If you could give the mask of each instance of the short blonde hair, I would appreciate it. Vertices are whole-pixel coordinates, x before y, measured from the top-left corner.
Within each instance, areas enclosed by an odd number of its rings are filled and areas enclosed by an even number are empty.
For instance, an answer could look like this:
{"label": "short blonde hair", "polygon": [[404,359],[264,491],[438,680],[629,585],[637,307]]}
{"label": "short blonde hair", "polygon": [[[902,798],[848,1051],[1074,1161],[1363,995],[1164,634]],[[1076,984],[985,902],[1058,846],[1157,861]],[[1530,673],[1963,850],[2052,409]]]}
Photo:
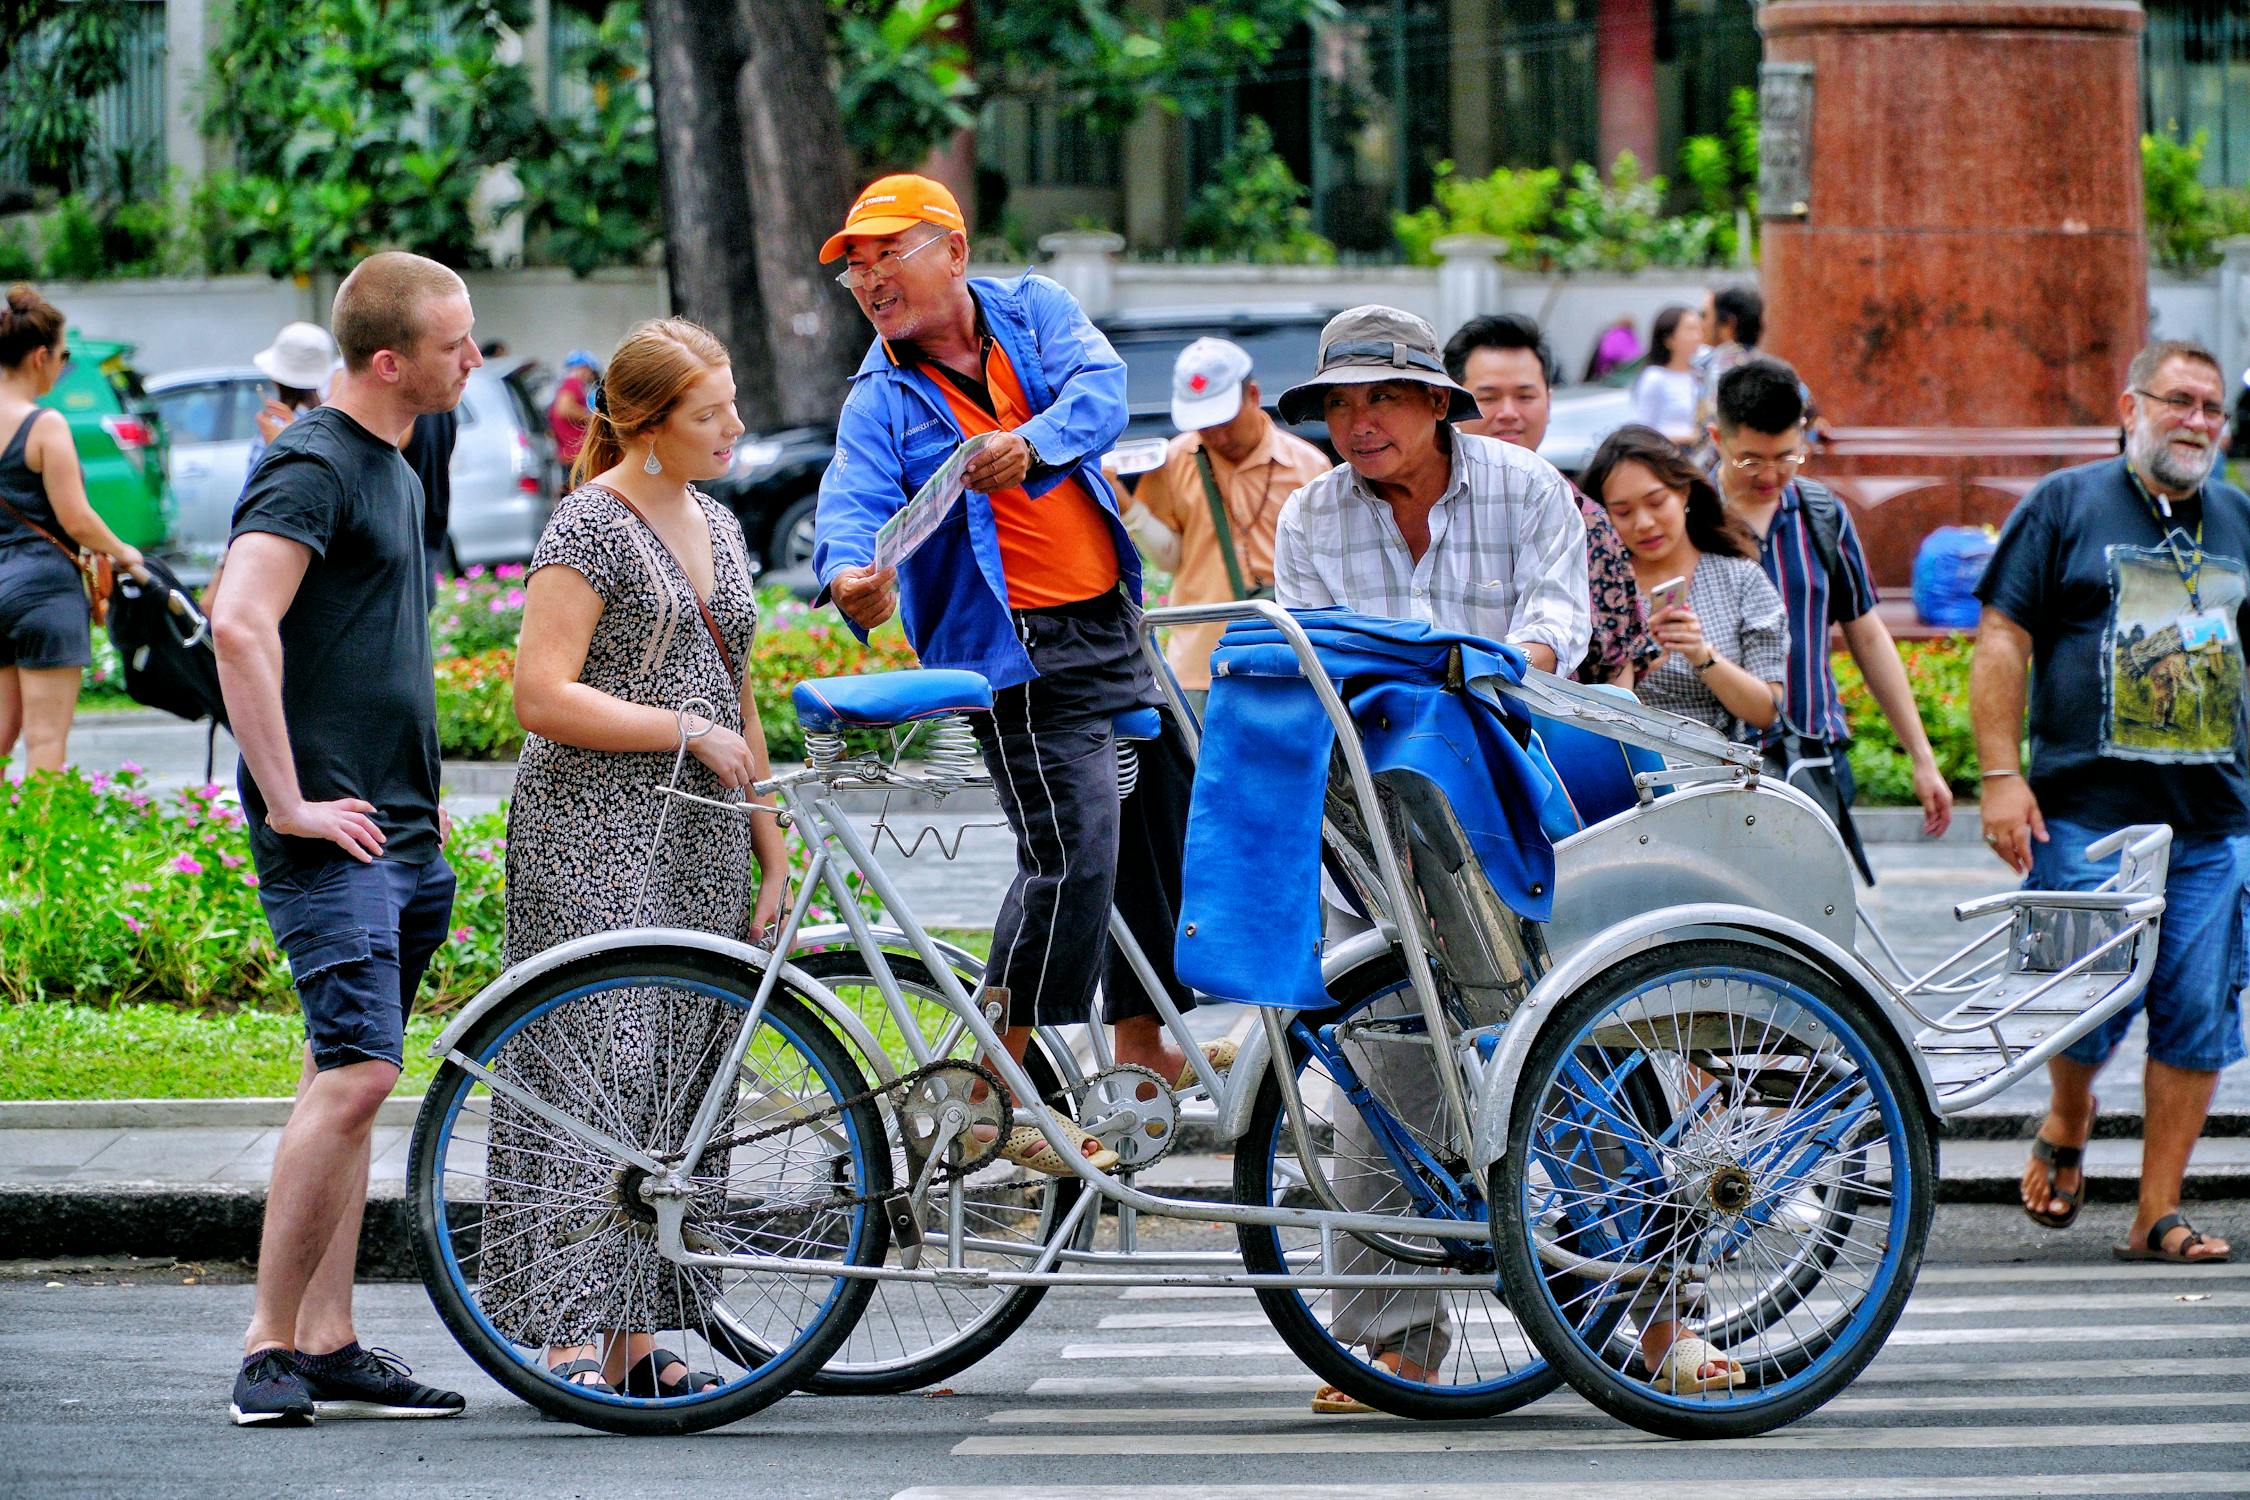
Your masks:
{"label": "short blonde hair", "polygon": [[384,251],[363,259],[339,284],[331,310],[331,331],[348,369],[365,370],[377,352],[386,349],[410,358],[423,331],[424,304],[467,292],[464,281],[454,271],[433,260],[406,252]]}

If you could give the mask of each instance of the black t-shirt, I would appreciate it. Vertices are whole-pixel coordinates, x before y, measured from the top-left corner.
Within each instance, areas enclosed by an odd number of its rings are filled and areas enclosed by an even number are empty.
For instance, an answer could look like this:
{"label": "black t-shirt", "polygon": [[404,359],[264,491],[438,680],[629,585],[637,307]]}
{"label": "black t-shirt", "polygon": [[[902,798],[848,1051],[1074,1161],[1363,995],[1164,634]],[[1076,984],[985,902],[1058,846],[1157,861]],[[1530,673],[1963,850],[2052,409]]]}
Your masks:
{"label": "black t-shirt", "polygon": [[[2246,786],[2244,630],[2250,615],[2250,496],[2214,478],[2193,499],[2173,503],[2168,524],[2119,458],[2059,471],[2034,486],[2012,513],[1976,592],[1979,599],[2021,625],[2033,638],[2030,783],[2045,816],[2111,828],[2163,821],[2184,837],[2250,832],[2250,786]],[[2195,571],[2199,523],[2202,559]]]}
{"label": "black t-shirt", "polygon": [[420,481],[423,494],[422,527],[425,548],[434,555],[444,547],[450,519],[450,463],[456,445],[459,419],[456,410],[418,415],[403,451],[407,462]]}
{"label": "black t-shirt", "polygon": [[[438,854],[439,762],[432,659],[424,597],[420,485],[398,449],[334,408],[322,407],[300,416],[268,448],[236,506],[231,536],[262,531],[300,542],[315,555],[281,623],[283,708],[301,791],[311,802],[356,797],[371,802],[386,839],[383,857],[407,864],[426,863]],[[245,762],[238,778],[261,878],[349,857],[332,842],[277,836],[265,824],[266,805]]]}

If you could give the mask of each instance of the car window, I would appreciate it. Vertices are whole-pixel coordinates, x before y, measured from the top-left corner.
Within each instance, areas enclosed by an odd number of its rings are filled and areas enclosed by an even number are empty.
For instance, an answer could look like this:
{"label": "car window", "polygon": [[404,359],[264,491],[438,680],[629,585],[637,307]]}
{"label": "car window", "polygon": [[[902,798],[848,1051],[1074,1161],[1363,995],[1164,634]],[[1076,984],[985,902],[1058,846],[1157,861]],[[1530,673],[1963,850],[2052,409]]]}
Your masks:
{"label": "car window", "polygon": [[276,393],[265,381],[240,380],[233,383],[233,419],[232,438],[237,441],[249,441],[260,435],[256,420],[267,399]]}
{"label": "car window", "polygon": [[1111,342],[1127,365],[1127,403],[1136,409],[1170,403],[1173,367],[1181,350],[1196,338],[1211,333],[1237,343],[1250,354],[1264,401],[1270,405],[1285,388],[1311,375],[1317,358],[1319,323],[1280,324],[1230,330],[1216,321],[1212,329],[1172,328],[1157,330],[1124,330],[1111,333]]}
{"label": "car window", "polygon": [[224,384],[206,384],[168,389],[155,395],[152,401],[174,442],[192,444],[207,444],[232,440],[236,429],[234,387]]}

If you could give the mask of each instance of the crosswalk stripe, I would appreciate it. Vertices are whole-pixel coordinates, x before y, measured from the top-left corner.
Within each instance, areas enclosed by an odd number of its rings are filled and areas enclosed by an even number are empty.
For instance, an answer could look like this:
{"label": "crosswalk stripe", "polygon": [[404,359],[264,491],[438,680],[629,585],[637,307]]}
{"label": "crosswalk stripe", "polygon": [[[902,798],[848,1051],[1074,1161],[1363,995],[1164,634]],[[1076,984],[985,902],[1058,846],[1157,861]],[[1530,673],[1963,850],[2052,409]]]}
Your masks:
{"label": "crosswalk stripe", "polygon": [[[1972,1379],[1983,1383],[2036,1382],[2047,1386],[2162,1379],[2202,1379],[2250,1375],[2250,1359],[2202,1358],[2106,1360],[2059,1367],[2052,1361],[1997,1363],[1903,1360],[1884,1356],[1856,1378],[1854,1388],[1872,1383],[1908,1383]],[[1249,1375],[1079,1376],[1042,1376],[1025,1389],[1030,1396],[1098,1396],[1112,1399],[1134,1395],[1259,1394],[1310,1392],[1314,1378],[1302,1369],[1287,1373]],[[2080,1396],[2094,1396],[2091,1391],[2074,1391]]]}
{"label": "crosswalk stripe", "polygon": [[[1010,1408],[987,1414],[986,1423],[995,1426],[1170,1425],[1176,1423],[1243,1421],[1325,1424],[1337,1421],[1397,1421],[1380,1413],[1347,1417],[1312,1412],[1309,1401],[1289,1406],[1232,1407],[1203,1405],[1194,1407]],[[1821,1408],[1822,1413],[1928,1413],[2052,1409],[2053,1392],[2027,1391],[2018,1393],[1947,1396],[1840,1396]],[[2098,1399],[2103,1410],[2174,1409],[2191,1400],[2197,1410],[2250,1407],[2250,1392],[2129,1391],[2104,1394]],[[1575,1394],[1556,1393],[1520,1408],[1518,1414],[1594,1416],[1599,1410]]]}
{"label": "crosswalk stripe", "polygon": [[[2177,1282],[2181,1291],[2195,1291],[2200,1283],[2250,1278],[2250,1259],[2189,1268],[2156,1263],[2111,1263],[2076,1265],[2047,1265],[1991,1264],[1967,1266],[1925,1267],[1918,1273],[1917,1288],[1988,1285],[2000,1289],[2031,1284],[2094,1282],[2109,1287],[2145,1282]],[[1246,1288],[1180,1286],[1143,1286],[1123,1289],[1119,1295],[1123,1301],[1250,1300],[1256,1293]]]}
{"label": "crosswalk stripe", "polygon": [[[2065,1497],[2146,1496],[2153,1477],[2161,1477],[2165,1495],[2240,1494],[2242,1475],[2224,1471],[2185,1471],[2153,1476],[2144,1472],[1956,1476],[1847,1476],[1771,1479],[1725,1478],[1723,1489],[1729,1500],[2017,1500],[2026,1495]],[[1275,1484],[1110,1485],[920,1486],[896,1493],[891,1500],[1492,1500],[1495,1483],[1366,1483],[1310,1485],[1295,1481]],[[1540,1482],[1508,1481],[1504,1491],[1509,1500],[1648,1500],[1650,1486],[1644,1482],[1592,1482],[1573,1480]]]}
{"label": "crosswalk stripe", "polygon": [[[967,1437],[951,1450],[954,1456],[1016,1457],[1131,1456],[1144,1459],[1263,1454],[1346,1454],[1469,1453],[1648,1450],[1669,1445],[1707,1465],[1712,1455],[1698,1445],[1671,1445],[1669,1440],[1611,1425],[1580,1430],[1490,1428],[1465,1430],[1450,1424],[1363,1424],[1346,1431],[1209,1432],[1186,1429],[1166,1432],[1160,1445],[1144,1432],[1057,1433],[986,1435]],[[2128,1425],[1801,1427],[1727,1441],[1724,1451],[1730,1458],[1745,1452],[1831,1452],[1875,1449],[2048,1451],[2053,1449],[2167,1447],[2250,1443],[2250,1422],[2155,1423],[2141,1422]]]}
{"label": "crosswalk stripe", "polygon": [[[2137,1325],[2076,1324],[2043,1328],[2015,1327],[1957,1329],[1941,1328],[1898,1328],[1889,1335],[1886,1347],[1949,1346],[1998,1343],[2008,1345],[2086,1343],[2116,1343],[2185,1340],[2250,1341],[2250,1321],[2232,1323]],[[1287,1348],[1277,1336],[1261,1339],[1065,1344],[1059,1356],[1066,1360],[1143,1359],[1199,1360],[1287,1355]]]}

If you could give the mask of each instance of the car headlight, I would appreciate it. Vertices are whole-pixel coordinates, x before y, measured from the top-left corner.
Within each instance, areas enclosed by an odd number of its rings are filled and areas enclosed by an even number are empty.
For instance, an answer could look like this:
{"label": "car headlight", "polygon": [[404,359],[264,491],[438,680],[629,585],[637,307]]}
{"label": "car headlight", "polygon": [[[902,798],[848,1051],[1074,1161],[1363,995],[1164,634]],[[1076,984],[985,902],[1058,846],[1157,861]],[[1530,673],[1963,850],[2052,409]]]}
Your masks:
{"label": "car headlight", "polygon": [[738,442],[733,451],[731,471],[735,476],[750,477],[777,464],[784,447],[777,441],[758,439],[745,439]]}

